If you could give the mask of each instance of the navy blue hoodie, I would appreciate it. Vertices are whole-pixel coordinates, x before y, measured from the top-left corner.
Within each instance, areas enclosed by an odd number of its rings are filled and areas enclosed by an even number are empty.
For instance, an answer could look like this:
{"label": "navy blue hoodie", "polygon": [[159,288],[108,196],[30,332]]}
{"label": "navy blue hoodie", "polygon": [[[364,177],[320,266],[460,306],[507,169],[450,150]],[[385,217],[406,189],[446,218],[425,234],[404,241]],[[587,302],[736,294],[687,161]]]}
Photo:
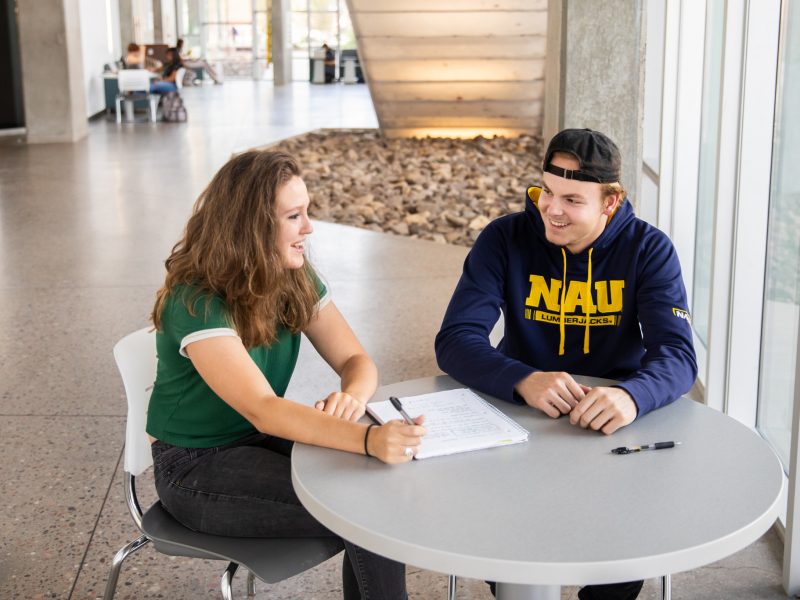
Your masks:
{"label": "navy blue hoodie", "polygon": [[[543,221],[536,205],[541,188],[529,188],[525,211],[496,219],[485,228],[467,257],[462,274],[436,338],[436,358],[441,369],[468,386],[508,401],[521,402],[513,386],[534,371],[564,371],[571,374],[617,379],[634,400],[641,416],[676,399],[692,387],[697,370],[685,290],[678,258],[671,241],[663,232],[636,217],[626,198],[593,245],[576,255],[546,240]],[[489,334],[503,310],[505,335],[496,349],[490,345]]]}

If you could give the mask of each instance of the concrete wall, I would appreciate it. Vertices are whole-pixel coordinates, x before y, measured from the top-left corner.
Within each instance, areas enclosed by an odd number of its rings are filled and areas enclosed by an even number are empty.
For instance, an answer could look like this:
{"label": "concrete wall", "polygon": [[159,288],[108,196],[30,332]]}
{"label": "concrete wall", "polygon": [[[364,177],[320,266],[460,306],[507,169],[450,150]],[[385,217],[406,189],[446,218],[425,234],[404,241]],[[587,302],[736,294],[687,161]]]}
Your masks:
{"label": "concrete wall", "polygon": [[272,57],[274,72],[274,85],[278,86],[292,83],[292,59],[291,36],[291,7],[290,0],[272,0],[271,26],[272,38]]}
{"label": "concrete wall", "polygon": [[643,0],[550,0],[551,17],[560,22],[561,28],[551,27],[548,45],[561,51],[548,53],[548,94],[545,110],[548,114],[545,141],[559,129],[570,127],[587,127],[604,132],[616,142],[621,151],[623,164],[623,183],[633,199],[639,186],[642,149],[642,132],[644,97],[644,28],[645,20]]}
{"label": "concrete wall", "polygon": [[[139,44],[151,44],[161,41],[155,37],[155,21],[153,0],[131,0],[131,15],[133,23],[133,37],[130,41],[134,41]],[[129,42],[122,42],[126,44]]]}
{"label": "concrete wall", "polygon": [[86,116],[91,116],[105,109],[103,70],[104,63],[112,64],[119,59],[122,54],[120,44],[118,0],[101,1],[97,0],[79,0],[80,10],[80,23],[84,87],[86,94]]}
{"label": "concrete wall", "polygon": [[72,142],[87,135],[87,113],[84,83],[81,44],[79,0],[53,0],[45,3],[38,0],[18,0],[18,17],[27,139],[29,143]]}
{"label": "concrete wall", "polygon": [[119,14],[120,42],[121,49],[127,50],[127,45],[135,40],[133,9],[133,0],[117,0],[117,6]]}
{"label": "concrete wall", "polygon": [[461,0],[457,3],[446,0],[346,0],[358,41],[359,54],[382,130],[387,136],[500,134],[541,133],[547,22],[547,0]]}

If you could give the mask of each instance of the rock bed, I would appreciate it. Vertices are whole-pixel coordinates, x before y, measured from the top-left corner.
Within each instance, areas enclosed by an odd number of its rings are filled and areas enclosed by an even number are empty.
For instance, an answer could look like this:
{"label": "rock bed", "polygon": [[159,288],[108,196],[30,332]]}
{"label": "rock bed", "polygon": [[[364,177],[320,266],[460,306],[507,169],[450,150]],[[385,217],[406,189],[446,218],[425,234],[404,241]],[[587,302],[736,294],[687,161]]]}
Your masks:
{"label": "rock bed", "polygon": [[526,187],[541,179],[541,139],[533,136],[488,139],[480,137],[470,140],[434,138],[416,139],[385,139],[376,130],[320,130],[285,140],[273,146],[291,153],[298,158],[312,199],[311,218],[443,243],[471,246],[486,224],[498,216],[523,210]]}

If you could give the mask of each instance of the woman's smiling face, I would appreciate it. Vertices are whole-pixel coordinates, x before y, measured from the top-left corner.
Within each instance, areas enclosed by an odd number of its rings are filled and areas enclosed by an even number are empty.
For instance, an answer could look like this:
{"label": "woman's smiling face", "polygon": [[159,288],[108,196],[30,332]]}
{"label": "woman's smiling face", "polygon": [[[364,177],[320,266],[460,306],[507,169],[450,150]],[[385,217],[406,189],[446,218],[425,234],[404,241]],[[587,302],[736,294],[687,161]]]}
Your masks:
{"label": "woman's smiling face", "polygon": [[306,186],[300,177],[295,176],[278,189],[275,207],[275,215],[278,228],[276,239],[277,248],[282,260],[284,268],[297,269],[304,266],[305,238],[314,231],[308,215],[308,209],[310,201]]}

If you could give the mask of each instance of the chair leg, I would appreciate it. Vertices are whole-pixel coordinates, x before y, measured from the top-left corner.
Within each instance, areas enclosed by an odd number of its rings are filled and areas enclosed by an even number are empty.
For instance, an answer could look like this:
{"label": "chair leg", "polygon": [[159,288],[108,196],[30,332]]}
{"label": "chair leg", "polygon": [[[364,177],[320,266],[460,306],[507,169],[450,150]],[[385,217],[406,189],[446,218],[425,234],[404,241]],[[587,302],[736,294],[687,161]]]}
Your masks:
{"label": "chair leg", "polygon": [[116,123],[121,124],[122,122],[122,99],[118,96],[116,99]]}
{"label": "chair leg", "polygon": [[232,581],[239,566],[236,562],[231,562],[226,569],[221,578],[221,592],[224,600],[233,600],[232,589]]}
{"label": "chair leg", "polygon": [[662,589],[662,600],[671,600],[671,577],[669,574],[661,577]]}
{"label": "chair leg", "polygon": [[160,100],[160,96],[156,95],[152,95],[149,97],[150,109],[150,121],[153,123],[157,122],[157,116],[158,104]]}
{"label": "chair leg", "polygon": [[453,575],[449,575],[448,578],[448,597],[447,595],[448,600],[455,600],[456,596],[456,590],[457,578]]}
{"label": "chair leg", "polygon": [[123,103],[125,111],[125,120],[129,122],[135,122],[135,103],[134,99],[128,97],[123,99]]}
{"label": "chair leg", "polygon": [[248,571],[247,582],[247,597],[250,599],[255,598],[256,591],[255,582],[255,576],[252,571]]}
{"label": "chair leg", "polygon": [[151,540],[144,535],[139,538],[131,542],[118,551],[113,560],[112,565],[103,599],[105,600],[113,600],[122,564],[125,559],[132,554],[148,543]]}

